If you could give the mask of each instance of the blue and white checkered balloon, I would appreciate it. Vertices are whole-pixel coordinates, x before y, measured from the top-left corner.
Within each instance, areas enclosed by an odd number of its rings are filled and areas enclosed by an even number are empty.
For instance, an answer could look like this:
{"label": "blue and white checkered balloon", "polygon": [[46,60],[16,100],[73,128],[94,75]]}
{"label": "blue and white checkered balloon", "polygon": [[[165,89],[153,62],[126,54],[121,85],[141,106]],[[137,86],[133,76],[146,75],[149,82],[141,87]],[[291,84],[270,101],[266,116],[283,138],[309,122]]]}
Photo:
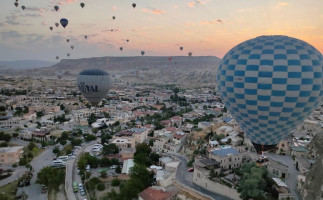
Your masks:
{"label": "blue and white checkered balloon", "polygon": [[243,42],[232,49],[225,55],[218,69],[217,76],[217,86],[224,103],[248,137],[253,143],[261,145],[276,145],[284,138],[289,135],[293,128],[311,114],[312,110],[321,102],[323,94],[323,58],[321,53],[308,43],[297,39],[285,36],[262,36]]}

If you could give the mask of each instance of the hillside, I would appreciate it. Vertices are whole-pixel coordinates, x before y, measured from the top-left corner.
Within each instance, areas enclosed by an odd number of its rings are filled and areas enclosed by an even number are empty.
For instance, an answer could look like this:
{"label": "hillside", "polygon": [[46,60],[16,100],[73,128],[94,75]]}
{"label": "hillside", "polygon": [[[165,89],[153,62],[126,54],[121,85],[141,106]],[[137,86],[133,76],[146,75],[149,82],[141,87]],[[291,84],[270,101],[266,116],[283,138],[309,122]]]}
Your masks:
{"label": "hillside", "polygon": [[35,60],[18,60],[16,61],[0,61],[0,69],[4,69],[19,70],[32,69],[51,66],[55,63],[54,62]]}

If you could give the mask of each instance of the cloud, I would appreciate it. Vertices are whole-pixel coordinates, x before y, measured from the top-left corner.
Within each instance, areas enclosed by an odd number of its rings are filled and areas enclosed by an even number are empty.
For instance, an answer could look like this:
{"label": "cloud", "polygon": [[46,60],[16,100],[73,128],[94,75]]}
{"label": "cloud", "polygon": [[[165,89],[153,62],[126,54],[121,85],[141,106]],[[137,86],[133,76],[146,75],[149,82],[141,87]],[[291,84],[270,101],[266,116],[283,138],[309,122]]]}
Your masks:
{"label": "cloud", "polygon": [[289,5],[287,2],[279,2],[278,5],[280,7],[285,7]]}
{"label": "cloud", "polygon": [[76,2],[79,0],[63,0],[65,1],[60,1],[59,4],[62,5],[67,4],[71,4]]}
{"label": "cloud", "polygon": [[201,21],[200,23],[203,25],[213,25],[217,23],[222,23],[220,24],[224,23],[223,20],[219,19],[211,21]]}
{"label": "cloud", "polygon": [[187,5],[192,8],[193,7],[195,6],[195,2],[191,1],[193,2],[188,2]]}
{"label": "cloud", "polygon": [[23,35],[16,31],[4,31],[6,32],[1,32],[0,34],[2,39],[4,40],[8,40],[13,39],[21,38]]}
{"label": "cloud", "polygon": [[174,5],[173,8],[176,9],[179,7],[178,5]]}
{"label": "cloud", "polygon": [[144,8],[143,7],[142,12],[149,13],[153,14],[158,15],[166,13],[167,12],[162,10],[156,9],[154,9],[150,10],[146,8]]}
{"label": "cloud", "polygon": [[203,5],[207,4],[210,0],[200,1],[202,0],[196,0],[197,3]]}
{"label": "cloud", "polygon": [[117,10],[117,7],[116,6],[112,6],[112,10]]}

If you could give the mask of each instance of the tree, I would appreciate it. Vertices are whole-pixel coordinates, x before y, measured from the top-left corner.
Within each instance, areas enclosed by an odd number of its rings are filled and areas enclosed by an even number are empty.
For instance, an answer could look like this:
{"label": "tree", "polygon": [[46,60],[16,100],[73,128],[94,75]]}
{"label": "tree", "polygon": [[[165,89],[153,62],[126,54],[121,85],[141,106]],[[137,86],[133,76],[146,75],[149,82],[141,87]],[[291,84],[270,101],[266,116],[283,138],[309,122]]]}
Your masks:
{"label": "tree", "polygon": [[90,117],[88,119],[88,124],[90,127],[92,123],[96,122],[96,118],[94,113],[91,113]]}
{"label": "tree", "polygon": [[103,183],[99,183],[97,186],[97,190],[101,191],[105,190],[105,184]]}
{"label": "tree", "polygon": [[141,152],[141,153],[136,154],[138,153],[136,153],[134,157],[134,161],[136,164],[140,164],[148,166],[151,164],[148,156],[147,155],[147,154]]}
{"label": "tree", "polygon": [[67,142],[66,140],[62,140],[61,139],[60,144],[64,146]]}
{"label": "tree", "polygon": [[154,143],[154,141],[155,140],[151,139],[149,141],[149,146],[151,146],[152,147]]}
{"label": "tree", "polygon": [[38,172],[37,177],[36,183],[43,184],[47,186],[49,188],[53,188],[58,191],[59,185],[65,182],[65,170],[61,170],[53,168],[48,166],[49,167],[45,167]]}
{"label": "tree", "polygon": [[1,142],[0,145],[0,147],[8,147],[8,143],[6,142]]}
{"label": "tree", "polygon": [[110,114],[106,112],[103,112],[103,113],[105,117],[106,118],[110,118]]}
{"label": "tree", "polygon": [[58,154],[59,154],[60,151],[58,147],[56,145],[53,150],[53,153]]}
{"label": "tree", "polygon": [[117,169],[116,167],[115,172],[120,174],[121,173],[121,169],[120,165],[117,165]]}
{"label": "tree", "polygon": [[111,165],[111,161],[107,158],[102,158],[100,164],[101,168],[102,167],[110,166]]}
{"label": "tree", "polygon": [[97,139],[97,137],[95,135],[89,134],[85,136],[85,140],[88,141],[92,141]]}
{"label": "tree", "polygon": [[136,180],[136,179],[141,181],[140,182],[144,185],[145,188],[150,186],[152,184],[153,180],[153,173],[151,174],[147,169],[145,165],[137,164],[135,164],[130,170],[130,175],[131,179]]}
{"label": "tree", "polygon": [[108,155],[115,154],[119,153],[119,149],[115,144],[111,143],[112,144],[104,145],[102,152],[104,155]]}
{"label": "tree", "polygon": [[82,144],[82,140],[81,139],[77,139],[73,138],[71,142],[72,145],[75,146],[80,146]]}
{"label": "tree", "polygon": [[101,174],[102,179],[103,178],[107,177],[107,172],[106,171],[102,171]]}
{"label": "tree", "polygon": [[80,170],[81,174],[83,174],[86,168],[86,166],[88,163],[88,162],[84,154],[82,155],[81,155],[77,163],[77,165]]}
{"label": "tree", "polygon": [[16,132],[11,135],[15,138],[18,137],[19,134]]}
{"label": "tree", "polygon": [[121,182],[120,180],[116,178],[117,179],[113,179],[111,183],[112,186],[119,186]]}
{"label": "tree", "polygon": [[151,150],[150,146],[145,143],[140,143],[142,144],[138,144],[136,147],[136,154],[145,153],[147,155],[149,155],[151,151]]}
{"label": "tree", "polygon": [[36,143],[35,142],[31,142],[28,144],[28,148],[30,151],[34,149],[33,148],[37,147]]}
{"label": "tree", "polygon": [[60,110],[65,110],[65,107],[62,103],[60,106]]}
{"label": "tree", "polygon": [[151,162],[156,163],[160,162],[159,161],[160,156],[161,157],[160,155],[154,152],[152,152],[149,156],[149,157],[151,161]]}
{"label": "tree", "polygon": [[11,140],[11,135],[3,132],[1,130],[0,135],[0,142],[2,140],[8,142]]}
{"label": "tree", "polygon": [[36,113],[36,117],[39,118],[43,116],[44,116],[44,111],[39,111],[37,112]]}

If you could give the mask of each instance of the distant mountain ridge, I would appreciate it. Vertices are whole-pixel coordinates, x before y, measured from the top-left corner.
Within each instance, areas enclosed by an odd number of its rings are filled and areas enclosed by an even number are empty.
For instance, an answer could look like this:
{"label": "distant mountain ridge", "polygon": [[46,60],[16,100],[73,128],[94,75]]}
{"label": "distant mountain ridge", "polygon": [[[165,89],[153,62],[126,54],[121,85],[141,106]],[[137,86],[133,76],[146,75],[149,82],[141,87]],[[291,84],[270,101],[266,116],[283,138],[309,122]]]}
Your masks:
{"label": "distant mountain ridge", "polygon": [[19,70],[33,69],[38,68],[51,66],[55,64],[54,62],[37,60],[18,60],[16,61],[0,61],[0,69],[4,69]]}
{"label": "distant mountain ridge", "polygon": [[215,56],[194,56],[190,57],[186,56],[144,56],[140,57],[95,57],[91,58],[71,59],[64,59],[57,63],[49,67],[45,68],[37,69],[43,72],[58,71],[67,70],[76,73],[80,72],[81,70],[95,68],[101,69],[109,71],[122,71],[137,70],[166,69],[187,70],[204,69],[209,69],[211,70],[218,66],[221,60],[221,59]]}

